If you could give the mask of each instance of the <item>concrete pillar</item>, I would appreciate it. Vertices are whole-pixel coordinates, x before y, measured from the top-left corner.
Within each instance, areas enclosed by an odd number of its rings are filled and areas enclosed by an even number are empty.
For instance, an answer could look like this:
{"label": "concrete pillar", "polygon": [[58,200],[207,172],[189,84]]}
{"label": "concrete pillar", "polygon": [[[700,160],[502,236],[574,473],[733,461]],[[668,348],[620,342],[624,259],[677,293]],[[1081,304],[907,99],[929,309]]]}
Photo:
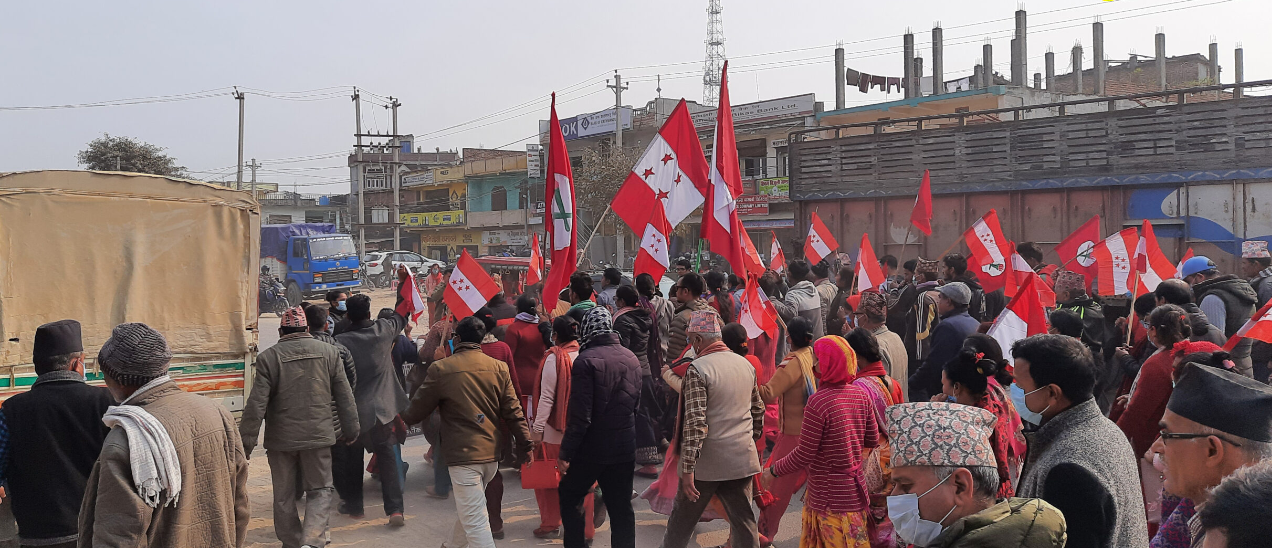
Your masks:
{"label": "concrete pillar", "polygon": [[913,79],[912,87],[913,91],[912,97],[921,97],[923,96],[921,84],[921,79],[923,75],[923,57],[917,57],[914,60]]}
{"label": "concrete pillar", "polygon": [[932,30],[932,54],[933,58],[932,67],[933,95],[939,95],[944,93],[943,78],[943,29],[939,26],[935,26]]}
{"label": "concrete pillar", "polygon": [[982,73],[983,81],[983,87],[988,87],[994,84],[994,76],[992,44],[987,42],[983,46],[983,69]]}
{"label": "concrete pillar", "polygon": [[1025,10],[1020,9],[1015,12],[1015,37],[1016,45],[1014,47],[1019,66],[1013,66],[1013,74],[1019,74],[1019,82],[1013,76],[1013,83],[1020,86],[1026,85],[1027,75],[1028,56],[1027,51],[1027,18]]}
{"label": "concrete pillar", "polygon": [[1046,89],[1049,91],[1056,91],[1055,86],[1055,53],[1049,50],[1045,55],[1045,67]]}
{"label": "concrete pillar", "polygon": [[1158,32],[1155,37],[1156,62],[1155,63],[1158,71],[1159,89],[1163,91],[1168,89],[1168,85],[1166,75],[1166,37],[1164,32]]}
{"label": "concrete pillar", "polygon": [[845,108],[846,104],[845,60],[845,51],[843,47],[837,47],[835,50],[835,76],[836,80],[835,91],[835,106],[836,110],[841,110]]}
{"label": "concrete pillar", "polygon": [[1042,73],[1035,72],[1033,76],[1033,89],[1042,89]]}
{"label": "concrete pillar", "polygon": [[1093,24],[1093,43],[1094,83],[1094,95],[1104,95],[1106,92],[1106,65],[1104,49],[1103,23],[1098,21]]}
{"label": "concrete pillar", "polygon": [[974,67],[970,88],[973,89],[980,89],[984,87],[983,76],[983,66],[977,63]]}
{"label": "concrete pillar", "polygon": [[[1234,50],[1234,67],[1235,81],[1238,85],[1244,83],[1243,58],[1243,48],[1239,46]],[[1234,97],[1239,98],[1243,96],[1243,89],[1239,87],[1234,89]]]}
{"label": "concrete pillar", "polygon": [[[1210,75],[1213,85],[1217,85],[1221,84],[1221,79],[1220,68],[1218,59],[1219,53],[1219,47],[1217,42],[1212,41],[1209,45],[1209,59]],[[1222,97],[1222,90],[1216,90],[1215,94],[1217,99]]]}
{"label": "concrete pillar", "polygon": [[1010,41],[1010,81],[1012,86],[1023,86],[1024,76],[1020,70],[1020,64],[1018,44],[1018,40],[1014,38]]}
{"label": "concrete pillar", "polygon": [[1082,67],[1083,53],[1082,45],[1078,44],[1072,48],[1072,62],[1074,82],[1075,89],[1075,93],[1081,94],[1084,92]]}
{"label": "concrete pillar", "polygon": [[914,91],[912,88],[914,56],[914,38],[913,33],[907,31],[903,36],[903,85],[904,97],[908,99],[915,95]]}

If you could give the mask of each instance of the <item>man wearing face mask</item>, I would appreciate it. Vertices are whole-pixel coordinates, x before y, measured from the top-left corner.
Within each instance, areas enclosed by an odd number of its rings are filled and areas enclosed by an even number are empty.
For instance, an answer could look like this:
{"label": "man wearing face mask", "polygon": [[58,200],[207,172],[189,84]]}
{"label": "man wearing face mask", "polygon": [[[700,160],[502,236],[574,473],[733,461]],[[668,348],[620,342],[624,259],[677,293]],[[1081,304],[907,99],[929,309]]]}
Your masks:
{"label": "man wearing face mask", "polygon": [[1096,547],[1146,546],[1148,542],[1143,498],[1140,487],[1140,472],[1131,445],[1118,427],[1101,413],[1093,395],[1096,376],[1090,352],[1079,340],[1062,335],[1041,334],[1018,341],[1012,346],[1017,388],[1013,388],[1013,402],[1024,420],[1041,424],[1037,432],[1028,435],[1028,453],[1017,491],[1019,496],[1041,498],[1061,510],[1068,524],[1069,546]]}
{"label": "man wearing face mask", "polygon": [[995,495],[1000,482],[990,437],[997,418],[987,410],[958,404],[921,402],[895,405],[888,408],[886,428],[892,449],[892,479],[895,483],[888,501],[888,514],[900,543],[923,547],[969,547],[1004,546],[1033,548],[1064,547],[1066,540],[1066,520],[1057,508],[1038,498],[1012,498],[996,502]]}

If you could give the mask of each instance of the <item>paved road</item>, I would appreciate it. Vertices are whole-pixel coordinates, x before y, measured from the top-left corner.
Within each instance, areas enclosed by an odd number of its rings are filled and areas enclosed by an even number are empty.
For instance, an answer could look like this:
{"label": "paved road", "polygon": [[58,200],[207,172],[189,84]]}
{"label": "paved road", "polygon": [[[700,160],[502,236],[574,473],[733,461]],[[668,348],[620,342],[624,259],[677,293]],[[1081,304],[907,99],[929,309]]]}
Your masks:
{"label": "paved road", "polygon": [[[457,515],[453,499],[437,500],[424,495],[424,487],[432,485],[432,468],[422,460],[428,444],[421,436],[409,439],[403,450],[404,459],[410,466],[406,479],[406,526],[400,529],[388,529],[383,513],[378,483],[368,477],[365,484],[366,518],[358,521],[337,513],[330,521],[332,546],[382,547],[403,546],[434,548],[448,540]],[[501,548],[559,545],[561,540],[541,540],[533,537],[532,531],[539,526],[538,511],[532,491],[522,489],[518,472],[506,469],[503,508],[506,538],[495,543]],[[272,492],[268,466],[263,449],[258,448],[252,457],[249,485],[253,519],[249,528],[247,544],[253,547],[278,546],[272,523]],[[637,522],[637,547],[656,547],[660,545],[667,517],[653,512],[642,498],[634,502]],[[799,545],[800,505],[797,500],[786,513],[775,545],[779,548],[794,548]],[[728,535],[727,524],[719,520],[698,525],[694,546],[713,547],[725,544]],[[260,345],[263,350],[277,342],[278,319],[271,314],[260,318]],[[371,291],[373,310],[392,305],[392,293],[386,290]],[[597,531],[594,548],[608,547],[610,530],[608,523]],[[643,491],[652,481],[636,477],[636,491]]]}

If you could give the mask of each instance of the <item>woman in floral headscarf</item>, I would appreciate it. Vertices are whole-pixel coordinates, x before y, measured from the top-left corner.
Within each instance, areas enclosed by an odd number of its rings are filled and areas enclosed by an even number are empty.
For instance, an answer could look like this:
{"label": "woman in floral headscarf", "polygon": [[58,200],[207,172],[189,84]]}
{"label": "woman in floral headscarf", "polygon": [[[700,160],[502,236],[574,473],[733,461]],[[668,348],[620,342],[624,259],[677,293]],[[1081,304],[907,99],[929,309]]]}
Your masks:
{"label": "woman in floral headscarf", "polygon": [[803,529],[799,546],[815,548],[871,547],[867,512],[870,499],[863,468],[864,450],[877,446],[880,440],[880,429],[871,395],[864,389],[853,384],[857,371],[856,356],[846,340],[839,336],[829,335],[817,340],[812,347],[817,360],[818,385],[815,393],[807,399],[798,448],[772,465],[764,473],[764,482],[769,484],[775,477],[807,470],[808,480],[802,519]]}

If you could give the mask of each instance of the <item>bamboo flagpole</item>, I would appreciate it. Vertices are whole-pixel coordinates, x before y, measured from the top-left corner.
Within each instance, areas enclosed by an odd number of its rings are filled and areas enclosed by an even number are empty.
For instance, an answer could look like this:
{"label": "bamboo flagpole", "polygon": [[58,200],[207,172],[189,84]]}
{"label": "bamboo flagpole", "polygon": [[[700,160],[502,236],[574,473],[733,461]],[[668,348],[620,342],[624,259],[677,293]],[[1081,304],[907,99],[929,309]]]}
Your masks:
{"label": "bamboo flagpole", "polygon": [[598,219],[591,234],[582,249],[583,252],[576,261],[576,265],[583,260],[587,253],[591,242],[599,231],[605,217],[612,209],[612,204],[610,204]]}

